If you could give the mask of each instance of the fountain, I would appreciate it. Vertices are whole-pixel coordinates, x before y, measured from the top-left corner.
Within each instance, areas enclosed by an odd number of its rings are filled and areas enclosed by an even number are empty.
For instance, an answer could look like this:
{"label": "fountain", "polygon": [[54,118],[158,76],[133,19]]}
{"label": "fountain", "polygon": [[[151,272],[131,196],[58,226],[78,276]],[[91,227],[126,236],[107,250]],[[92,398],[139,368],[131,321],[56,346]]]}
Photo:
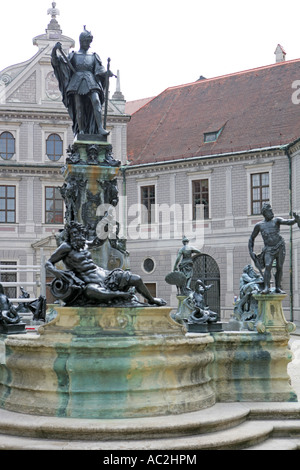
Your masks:
{"label": "fountain", "polygon": [[[121,163],[114,159],[111,145],[107,141],[108,132],[103,124],[102,108],[111,72],[105,69],[97,55],[87,53],[93,36],[85,28],[80,37],[80,51],[66,56],[58,42],[52,51],[52,64],[59,83],[63,99],[73,121],[74,143],[69,148],[64,173],[65,182],[61,189],[66,208],[66,219],[64,229],[57,237],[58,247],[45,265],[54,278],[51,288],[53,294],[61,303],[51,305],[52,319],[39,327],[37,333],[1,335],[0,393],[0,406],[3,410],[31,415],[70,419],[67,426],[72,427],[72,419],[98,420],[106,427],[108,419],[113,427],[114,420],[133,419],[189,413],[209,408],[218,402],[255,401],[298,401],[290,384],[286,365],[292,360],[288,344],[289,334],[295,326],[285,320],[281,305],[284,293],[257,294],[259,314],[251,329],[229,330],[225,324],[217,328],[215,313],[203,308],[201,290],[180,293],[180,309],[185,300],[189,298],[189,305],[185,304],[185,316],[171,316],[171,309],[163,299],[153,298],[141,278],[129,270],[129,260],[125,240],[119,238],[119,225],[113,214],[118,202],[117,177]],[[126,425],[118,427],[119,439],[126,437]],[[171,283],[179,279],[182,287],[182,273],[172,273]],[[106,211],[99,213],[100,205],[105,205]],[[140,294],[145,301],[138,300]]]}

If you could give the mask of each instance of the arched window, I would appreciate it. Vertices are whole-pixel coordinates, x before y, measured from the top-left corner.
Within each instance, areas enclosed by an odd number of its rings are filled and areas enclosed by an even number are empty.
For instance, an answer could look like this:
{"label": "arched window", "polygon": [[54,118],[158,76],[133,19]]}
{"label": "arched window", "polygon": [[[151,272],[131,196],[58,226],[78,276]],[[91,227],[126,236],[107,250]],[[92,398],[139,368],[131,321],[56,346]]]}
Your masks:
{"label": "arched window", "polygon": [[204,254],[198,254],[193,259],[193,274],[191,286],[193,290],[195,285],[196,280],[201,279],[206,286],[212,284],[211,288],[205,292],[206,302],[210,309],[220,315],[220,273],[219,268],[215,260],[211,256]]}
{"label": "arched window", "polygon": [[8,160],[12,158],[15,153],[15,139],[11,133],[9,132],[3,132],[0,136],[0,153],[1,157],[5,160]]}
{"label": "arched window", "polygon": [[58,134],[50,134],[46,142],[46,153],[49,159],[53,161],[58,161],[61,157],[63,154],[63,142],[61,138]]}

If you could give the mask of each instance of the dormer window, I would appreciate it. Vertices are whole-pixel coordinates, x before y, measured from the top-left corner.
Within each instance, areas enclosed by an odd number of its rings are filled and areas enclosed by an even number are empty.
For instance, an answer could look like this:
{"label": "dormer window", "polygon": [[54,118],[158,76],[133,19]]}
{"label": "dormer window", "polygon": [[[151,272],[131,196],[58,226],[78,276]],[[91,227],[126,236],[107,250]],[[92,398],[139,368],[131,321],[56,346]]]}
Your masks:
{"label": "dormer window", "polygon": [[208,132],[204,133],[204,143],[208,143],[217,141],[217,140],[219,136],[223,130],[224,126],[222,126],[219,130],[213,131]]}
{"label": "dormer window", "polygon": [[207,142],[215,142],[217,140],[218,136],[218,132],[208,132],[210,133],[205,133],[204,136],[204,140],[205,144]]}

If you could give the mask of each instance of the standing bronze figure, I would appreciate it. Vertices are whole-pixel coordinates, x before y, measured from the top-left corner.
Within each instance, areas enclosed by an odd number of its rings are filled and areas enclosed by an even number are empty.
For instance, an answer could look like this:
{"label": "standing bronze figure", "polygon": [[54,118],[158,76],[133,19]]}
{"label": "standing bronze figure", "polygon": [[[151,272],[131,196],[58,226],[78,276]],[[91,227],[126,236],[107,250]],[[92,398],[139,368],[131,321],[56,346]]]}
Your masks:
{"label": "standing bronze figure", "polygon": [[[74,136],[82,134],[108,136],[109,132],[103,127],[102,118],[102,106],[105,101],[105,87],[107,84],[107,75],[113,76],[112,72],[106,71],[97,53],[88,53],[93,37],[91,32],[87,31],[84,26],[84,30],[80,35],[79,40],[80,44],[80,48],[78,52],[71,52],[68,57],[63,52],[61,43],[57,42],[52,51],[52,64],[54,72],[59,84],[63,102],[66,107],[73,122],[73,130]],[[56,53],[60,50],[60,54]]]}
{"label": "standing bronze figure", "polygon": [[[284,219],[280,217],[275,217],[272,208],[270,204],[264,202],[261,212],[264,217],[264,220],[256,224],[250,237],[248,246],[250,255],[259,271],[262,273],[264,281],[264,288],[261,293],[266,294],[270,292],[271,272],[273,266],[273,262],[276,261],[275,288],[275,293],[282,293],[281,286],[283,267],[286,252],[285,247],[285,242],[283,238],[280,234],[280,225],[286,225],[290,226],[296,224],[300,225],[300,216],[293,212],[293,218],[289,219]],[[264,248],[261,254],[257,255],[253,251],[255,239],[260,232],[264,242]],[[264,267],[264,272],[262,271]]]}
{"label": "standing bronze figure", "polygon": [[184,236],[182,242],[183,246],[178,252],[173,271],[177,271],[178,270],[184,274],[186,278],[186,289],[190,290],[193,273],[193,254],[199,254],[202,252],[196,248],[189,246],[189,239]]}

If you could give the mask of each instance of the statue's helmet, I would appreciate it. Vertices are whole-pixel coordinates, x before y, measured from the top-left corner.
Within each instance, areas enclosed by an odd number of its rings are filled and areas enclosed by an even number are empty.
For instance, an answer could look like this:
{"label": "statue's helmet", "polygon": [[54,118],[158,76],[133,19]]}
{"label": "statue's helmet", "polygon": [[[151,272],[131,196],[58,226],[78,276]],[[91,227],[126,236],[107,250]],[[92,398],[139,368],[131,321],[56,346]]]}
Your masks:
{"label": "statue's helmet", "polygon": [[84,26],[84,31],[80,34],[79,39],[80,44],[83,40],[89,40],[91,43],[93,39],[93,36],[91,32],[87,30],[86,31],[86,26]]}

